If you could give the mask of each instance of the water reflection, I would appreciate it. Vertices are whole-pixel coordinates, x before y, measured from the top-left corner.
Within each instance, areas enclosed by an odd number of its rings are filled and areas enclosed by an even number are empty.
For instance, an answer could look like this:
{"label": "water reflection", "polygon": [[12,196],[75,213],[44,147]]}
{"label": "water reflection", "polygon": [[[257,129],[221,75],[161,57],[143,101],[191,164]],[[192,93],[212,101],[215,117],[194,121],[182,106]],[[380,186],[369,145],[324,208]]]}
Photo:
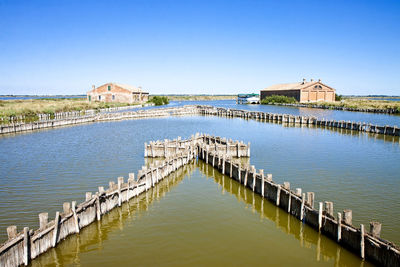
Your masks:
{"label": "water reflection", "polygon": [[335,266],[349,265],[349,263],[365,266],[373,266],[371,263],[361,260],[358,256],[336,244],[334,241],[314,230],[314,229],[303,223],[283,210],[277,207],[267,200],[256,194],[236,181],[210,167],[206,164],[199,162],[199,168],[204,175],[209,179],[214,179],[223,194],[227,193],[233,196],[240,202],[244,203],[246,209],[251,209],[252,213],[257,213],[260,217],[260,221],[267,220],[274,222],[275,227],[280,231],[292,236],[298,241],[300,246],[306,248],[316,250],[315,257],[316,261],[333,261]]}
{"label": "water reflection", "polygon": [[72,265],[81,266],[81,253],[85,253],[97,251],[102,251],[105,242],[109,240],[111,235],[117,231],[123,232],[126,224],[129,224],[139,219],[147,212],[149,208],[154,202],[158,202],[163,198],[186,177],[189,179],[196,167],[193,163],[184,167],[171,174],[166,178],[161,181],[153,188],[135,198],[132,198],[129,202],[125,202],[119,209],[118,207],[103,215],[101,220],[97,221],[82,229],[79,234],[70,236],[65,240],[59,243],[56,248],[52,249],[41,255],[37,259],[32,261],[31,266],[40,266],[53,264],[57,266]]}

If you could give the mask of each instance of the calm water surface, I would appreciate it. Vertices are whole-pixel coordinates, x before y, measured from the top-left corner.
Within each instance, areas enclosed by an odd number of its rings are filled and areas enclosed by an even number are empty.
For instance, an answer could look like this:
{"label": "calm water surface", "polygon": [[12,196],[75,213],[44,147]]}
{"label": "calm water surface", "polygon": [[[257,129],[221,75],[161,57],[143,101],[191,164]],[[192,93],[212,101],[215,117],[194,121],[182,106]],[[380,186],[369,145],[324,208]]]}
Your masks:
{"label": "calm water surface", "polygon": [[[194,116],[96,123],[0,137],[0,237],[3,242],[6,238],[6,229],[8,225],[38,227],[38,212],[49,212],[49,217],[53,218],[56,211],[62,210],[62,202],[75,200],[83,202],[85,192],[96,192],[98,186],[104,185],[120,176],[127,177],[128,172],[137,172],[145,162],[143,156],[143,142],[180,136],[185,139],[197,131],[251,142],[251,164],[272,174],[276,182],[290,181],[292,188],[301,187],[305,191],[316,191],[316,201],[333,201],[335,212],[348,208],[353,210],[353,221],[356,226],[363,222],[368,227],[369,220],[377,220],[383,223],[382,236],[398,244],[400,240],[400,227],[398,223],[400,216],[400,145],[399,138],[339,130],[335,131],[321,128],[287,127],[280,124],[265,123],[249,120]],[[116,211],[109,215],[109,223],[97,223],[85,230],[89,234],[71,238],[64,245],[67,249],[65,258],[61,254],[61,246],[45,257],[61,257],[60,261],[73,264],[77,261],[87,264],[99,261],[110,262],[114,258],[121,262],[128,258],[120,257],[118,251],[133,257],[128,251],[134,251],[142,247],[148,251],[138,258],[145,264],[162,259],[145,257],[149,251],[165,254],[171,253],[164,265],[176,265],[180,262],[202,264],[210,262],[224,263],[241,251],[240,256],[274,264],[269,254],[293,264],[300,260],[308,264],[335,263],[338,248],[340,255],[348,253],[309,229],[310,236],[302,246],[298,230],[292,230],[300,227],[300,223],[264,200],[263,213],[259,205],[251,206],[235,193],[227,193],[226,184],[222,187],[220,175],[207,180],[201,167],[192,169],[190,177],[182,175],[174,188],[163,197],[152,198],[150,207],[143,201],[122,212]],[[352,262],[351,256],[339,256],[339,261],[348,258],[345,262]],[[241,257],[237,256],[230,264],[240,264]],[[262,200],[254,195],[255,204]],[[290,257],[288,251],[296,251]],[[225,238],[224,247],[220,238]]]}
{"label": "calm water surface", "polygon": [[[202,162],[189,166],[170,176],[138,199],[134,199],[120,209],[115,210],[104,216],[102,221],[85,228],[80,234],[67,239],[56,248],[41,256],[38,260],[33,262],[32,266],[41,266],[54,263],[69,266],[121,266],[131,262],[137,265],[180,266],[262,265],[275,266],[295,265],[306,266],[325,266],[360,265],[361,261],[357,256],[338,246],[331,240],[319,234],[299,221],[229,178],[218,173]],[[367,262],[363,266],[371,266]]]}

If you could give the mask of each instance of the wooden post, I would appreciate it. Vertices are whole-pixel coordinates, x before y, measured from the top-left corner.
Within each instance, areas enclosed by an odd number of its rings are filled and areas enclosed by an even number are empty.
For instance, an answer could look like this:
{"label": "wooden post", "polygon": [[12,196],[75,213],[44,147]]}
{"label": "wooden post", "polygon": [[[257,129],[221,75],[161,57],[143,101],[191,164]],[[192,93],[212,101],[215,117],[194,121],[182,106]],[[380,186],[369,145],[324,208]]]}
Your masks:
{"label": "wooden post", "polygon": [[300,188],[296,188],[296,195],[301,196],[302,196],[302,189]]}
{"label": "wooden post", "polygon": [[7,231],[8,239],[10,240],[16,237],[17,235],[17,226],[13,225],[8,227],[7,226]]}
{"label": "wooden post", "polygon": [[360,255],[363,260],[365,257],[365,246],[364,237],[365,233],[364,226],[362,223],[360,226],[360,233],[361,237],[360,244],[360,250],[361,248]]}
{"label": "wooden post", "polygon": [[121,191],[122,185],[124,181],[124,178],[122,177],[118,177],[118,206],[121,206],[122,202],[122,195]]}
{"label": "wooden post", "polygon": [[265,170],[261,169],[258,171],[260,172],[261,180],[261,196],[264,197],[264,186],[265,188],[264,182],[265,184],[264,177],[264,171]]}
{"label": "wooden post", "polygon": [[255,192],[256,182],[256,176],[257,174],[255,168],[253,168],[253,180],[252,187],[252,191]]}
{"label": "wooden post", "polygon": [[238,166],[238,179],[240,183],[241,181],[241,164],[239,161]]}
{"label": "wooden post", "polygon": [[340,242],[341,238],[341,230],[342,226],[341,228],[342,220],[342,215],[339,211],[337,221],[338,222],[337,235],[337,242]]}
{"label": "wooden post", "polygon": [[55,221],[53,234],[52,247],[54,248],[56,246],[58,239],[58,234],[60,218],[60,214],[58,211],[56,212]]}
{"label": "wooden post", "polygon": [[87,201],[91,200],[92,198],[92,192],[86,192],[85,199]]}
{"label": "wooden post", "polygon": [[309,206],[313,208],[314,206],[314,202],[315,196],[314,192],[307,192],[307,202]]}
{"label": "wooden post", "polygon": [[346,209],[347,210],[343,210],[343,222],[348,225],[352,225],[352,210]]}
{"label": "wooden post", "polygon": [[318,228],[319,232],[322,226],[322,217],[323,207],[323,203],[321,202],[319,202],[319,206],[318,221]]}
{"label": "wooden post", "polygon": [[135,174],[133,173],[129,173],[129,179],[132,181],[136,180],[135,179]]}
{"label": "wooden post", "polygon": [[244,183],[243,183],[246,188],[247,185],[247,180],[249,172],[249,169],[247,168],[245,168],[245,172]]}
{"label": "wooden post", "polygon": [[290,190],[290,182],[284,182],[283,185],[284,188],[288,190]]}
{"label": "wooden post", "polygon": [[63,205],[63,213],[65,214],[69,214],[71,211],[71,207],[69,202],[64,202]]}
{"label": "wooden post", "polygon": [[305,198],[305,193],[302,193],[302,197],[301,201],[302,200],[301,204],[300,215],[300,219],[302,222],[304,218],[304,214]]}
{"label": "wooden post", "polygon": [[223,155],[222,158],[222,173],[224,176],[225,172],[225,155]]}
{"label": "wooden post", "polygon": [[100,221],[101,217],[101,208],[100,199],[99,195],[96,195],[96,213],[97,221]]}
{"label": "wooden post", "polygon": [[333,202],[327,201],[325,201],[325,207],[326,213],[333,217]]}
{"label": "wooden post", "polygon": [[40,228],[38,228],[42,230],[45,229],[48,223],[48,213],[40,213],[39,216],[39,222]]}
{"label": "wooden post", "polygon": [[272,180],[272,174],[267,174],[266,180],[269,182],[273,181]]}
{"label": "wooden post", "polygon": [[288,207],[287,211],[290,215],[291,207],[291,199],[292,195],[291,197],[291,192],[289,188],[288,199]]}
{"label": "wooden post", "polygon": [[281,185],[279,183],[277,186],[276,202],[276,206],[280,207],[279,206],[280,202]]}
{"label": "wooden post", "polygon": [[29,239],[30,239],[29,233],[29,229],[28,227],[24,227],[23,233],[24,235],[23,244],[24,250],[23,261],[25,266],[29,264],[30,256],[30,243]]}
{"label": "wooden post", "polygon": [[233,159],[234,158],[230,157],[230,173],[229,174],[231,179],[233,176]]}
{"label": "wooden post", "polygon": [[80,229],[79,231],[79,224],[77,215],[76,210],[76,201],[72,201],[72,210],[75,224],[76,232],[77,233],[79,233]]}
{"label": "wooden post", "polygon": [[378,238],[380,237],[381,229],[382,224],[376,221],[372,221],[371,223],[370,221],[370,232],[372,236]]}

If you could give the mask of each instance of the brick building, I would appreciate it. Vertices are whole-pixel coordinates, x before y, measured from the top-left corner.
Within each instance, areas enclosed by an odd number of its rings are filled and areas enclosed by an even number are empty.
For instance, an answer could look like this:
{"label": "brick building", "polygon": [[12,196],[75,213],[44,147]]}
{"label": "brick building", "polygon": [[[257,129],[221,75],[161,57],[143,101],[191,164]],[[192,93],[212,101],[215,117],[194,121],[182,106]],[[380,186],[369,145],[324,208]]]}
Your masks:
{"label": "brick building", "polygon": [[260,91],[260,98],[261,100],[268,96],[275,95],[282,95],[290,97],[294,97],[298,101],[303,103],[308,102],[315,102],[319,101],[330,102],[334,102],[336,90],[322,83],[321,80],[315,81],[314,82],[312,78],[308,83],[304,78],[303,81],[297,83],[279,84],[273,85],[267,88]]}
{"label": "brick building", "polygon": [[149,93],[142,91],[141,87],[134,88],[133,86],[115,83],[107,83],[96,88],[94,85],[91,91],[87,92],[87,97],[88,101],[98,101],[109,102],[134,103],[143,103],[148,101]]}

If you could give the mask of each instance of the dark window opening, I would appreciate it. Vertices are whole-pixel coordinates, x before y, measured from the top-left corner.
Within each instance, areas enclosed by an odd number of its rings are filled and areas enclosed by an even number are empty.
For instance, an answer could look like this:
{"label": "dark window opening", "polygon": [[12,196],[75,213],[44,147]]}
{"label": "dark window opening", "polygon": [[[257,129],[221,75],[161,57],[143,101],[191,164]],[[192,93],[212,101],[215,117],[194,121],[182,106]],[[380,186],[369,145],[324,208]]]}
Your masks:
{"label": "dark window opening", "polygon": [[109,92],[110,90],[111,92],[111,86],[109,85],[107,87]]}
{"label": "dark window opening", "polygon": [[115,95],[112,95],[112,100],[115,100]]}

